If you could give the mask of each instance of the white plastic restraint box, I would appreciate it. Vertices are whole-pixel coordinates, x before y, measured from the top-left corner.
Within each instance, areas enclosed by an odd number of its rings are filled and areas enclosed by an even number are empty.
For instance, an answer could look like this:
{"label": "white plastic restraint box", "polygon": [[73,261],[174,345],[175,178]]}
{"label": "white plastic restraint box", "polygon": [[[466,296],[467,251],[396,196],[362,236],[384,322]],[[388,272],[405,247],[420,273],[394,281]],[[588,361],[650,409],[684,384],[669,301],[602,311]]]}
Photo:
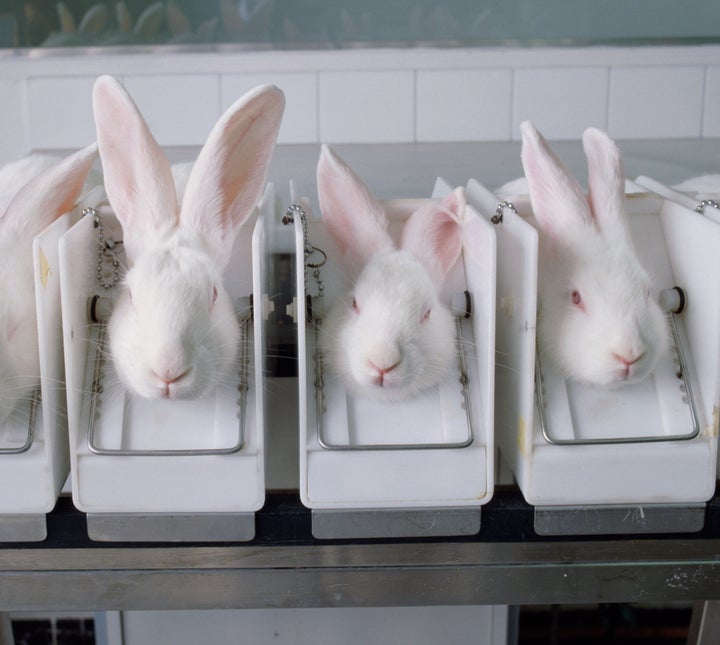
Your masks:
{"label": "white plastic restraint box", "polygon": [[[640,176],[635,179],[635,184],[639,187],[655,193],[686,208],[704,215],[713,222],[720,224],[720,175],[712,175],[712,181],[701,178],[697,180],[688,180],[686,188],[680,190],[666,185],[648,176]],[[689,188],[693,184],[698,184],[693,189]]]}
{"label": "white plastic restraint box", "polygon": [[526,500],[535,506],[535,529],[544,534],[687,532],[701,530],[704,520],[704,503],[714,494],[717,445],[720,354],[720,290],[716,276],[720,275],[720,228],[705,218],[657,196],[641,192],[627,193],[626,202],[631,232],[642,263],[650,275],[655,292],[681,287],[687,303],[681,314],[667,314],[674,346],[649,377],[639,384],[615,388],[591,388],[566,379],[550,365],[538,363],[535,340],[538,268],[538,233],[528,221],[532,208],[527,195],[510,199],[517,213],[474,180],[468,184],[468,200],[483,214],[504,216],[496,226],[498,242],[498,271],[496,409],[496,438]]}
{"label": "white plastic restraint box", "polygon": [[60,491],[70,471],[67,423],[58,255],[58,240],[77,218],[85,200],[92,197],[84,197],[74,210],[60,217],[34,239],[32,248],[36,305],[40,375],[40,386],[30,400],[21,402],[0,428],[0,486],[4,492],[0,499],[0,541],[40,541],[45,539],[47,530],[45,514],[54,508]]}
{"label": "white plastic restraint box", "polygon": [[[459,294],[462,306],[456,309],[458,364],[454,376],[415,400],[399,403],[382,403],[348,394],[337,378],[325,377],[318,345],[318,315],[309,321],[298,315],[298,350],[300,454],[300,497],[313,513],[313,534],[319,538],[371,537],[474,534],[480,530],[480,507],[492,498],[494,487],[494,446],[493,427],[495,308],[495,236],[493,228],[468,206],[464,215],[464,240],[461,258],[448,276],[442,292],[447,303]],[[350,287],[345,281],[337,250],[319,218],[307,218],[309,243],[328,255],[320,270],[324,288],[324,308],[329,308],[337,294]],[[314,280],[304,260],[302,223],[295,217],[298,302],[306,302],[306,292],[316,294]],[[405,219],[423,202],[417,199],[385,201],[392,235],[396,235]],[[452,190],[448,184],[439,178],[431,197],[440,199]],[[465,318],[465,291],[473,305],[471,315]]]}
{"label": "white plastic restraint box", "polygon": [[[208,397],[192,401],[147,400],[130,394],[122,387],[114,371],[102,322],[92,322],[89,313],[93,302],[102,307],[114,298],[118,286],[105,290],[96,275],[99,262],[98,233],[92,214],[82,218],[60,241],[60,260],[73,500],[78,509],[87,513],[90,539],[109,541],[251,540],[255,533],[254,512],[261,508],[265,500],[264,409],[264,383],[262,357],[264,330],[261,315],[254,315],[250,303],[268,292],[265,283],[265,221],[274,207],[274,192],[269,185],[254,214],[239,232],[223,284],[235,302],[242,331],[235,379],[227,379]],[[115,240],[105,254],[106,265],[116,258],[124,265],[120,228],[109,206],[95,204],[105,240]]]}
{"label": "white plastic restraint box", "polygon": [[[638,189],[650,191],[695,213],[699,213],[716,224],[720,224],[720,175],[713,175],[706,178],[702,177],[695,180],[688,180],[685,187],[681,189],[669,186],[647,176],[639,176],[633,181]],[[718,460],[718,471],[720,474],[720,454]]]}

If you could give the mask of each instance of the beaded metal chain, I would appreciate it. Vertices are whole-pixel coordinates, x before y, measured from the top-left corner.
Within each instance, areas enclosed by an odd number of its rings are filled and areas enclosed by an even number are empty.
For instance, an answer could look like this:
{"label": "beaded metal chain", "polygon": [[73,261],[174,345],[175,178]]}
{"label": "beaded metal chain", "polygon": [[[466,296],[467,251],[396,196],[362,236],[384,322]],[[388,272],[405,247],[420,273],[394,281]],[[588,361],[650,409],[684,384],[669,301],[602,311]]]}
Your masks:
{"label": "beaded metal chain", "polygon": [[696,206],[695,211],[703,215],[705,207],[712,207],[716,209],[720,209],[720,203],[714,200],[710,199],[705,199],[707,200],[703,200]]}
{"label": "beaded metal chain", "polygon": [[[102,219],[98,211],[95,208],[89,207],[82,210],[83,217],[89,215],[93,217],[95,227],[97,231],[97,281],[105,290],[110,289],[118,284],[120,277],[120,263],[114,250],[115,246],[123,243],[105,239]],[[108,272],[108,266],[112,266],[112,270]]]}
{"label": "beaded metal chain", "polygon": [[[286,212],[282,219],[283,225],[288,225],[293,223],[296,216],[299,217],[302,225],[303,233],[304,265],[305,268],[304,279],[305,292],[308,296],[308,269],[312,269],[312,275],[316,282],[318,291],[317,296],[322,297],[324,294],[324,286],[320,271],[327,261],[327,255],[323,250],[311,244],[309,238],[306,213],[300,204],[291,204],[286,210]],[[311,261],[314,255],[320,256],[316,261]]]}

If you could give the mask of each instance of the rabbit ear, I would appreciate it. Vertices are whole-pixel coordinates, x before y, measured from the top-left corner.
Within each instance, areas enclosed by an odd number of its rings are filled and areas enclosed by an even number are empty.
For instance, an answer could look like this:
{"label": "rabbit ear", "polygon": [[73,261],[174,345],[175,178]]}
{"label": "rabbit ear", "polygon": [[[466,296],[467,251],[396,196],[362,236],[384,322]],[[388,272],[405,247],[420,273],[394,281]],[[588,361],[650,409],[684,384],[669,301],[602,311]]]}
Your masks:
{"label": "rabbit ear", "polygon": [[590,207],[597,226],[604,235],[627,238],[628,232],[624,215],[624,196],[625,180],[621,153],[614,141],[604,132],[595,128],[587,128],[583,135],[583,147],[587,158],[588,170]]}
{"label": "rabbit ear", "polygon": [[260,86],[247,93],[228,109],[212,130],[196,161],[187,183],[180,214],[180,226],[200,234],[208,242],[221,267],[229,259],[237,232],[253,210],[263,191],[270,159],[276,140],[285,104],[284,94],[276,86]]}
{"label": "rabbit ear", "polygon": [[126,4],[124,0],[120,0],[115,6],[116,20],[120,31],[124,33],[128,33],[132,31],[132,19]]}
{"label": "rabbit ear", "polygon": [[527,180],[534,214],[541,228],[556,242],[571,244],[580,236],[587,234],[588,228],[594,226],[592,215],[581,187],[565,166],[557,157],[542,136],[530,121],[525,121],[520,125],[522,136],[522,148],[521,159]]}
{"label": "rabbit ear", "polygon": [[383,207],[371,194],[368,188],[356,174],[327,146],[323,144],[317,168],[318,195],[321,212],[330,234],[338,246],[346,264],[353,271],[359,271],[371,256],[377,252],[394,248],[394,244],[388,232],[388,221]]}
{"label": "rabbit ear", "polygon": [[56,9],[60,25],[61,32],[66,33],[75,33],[77,30],[77,25],[73,15],[66,4],[61,1],[56,4]]}
{"label": "rabbit ear", "polygon": [[98,154],[97,145],[93,144],[69,156],[57,164],[36,176],[17,192],[9,204],[0,222],[0,229],[5,235],[11,232],[20,239],[31,239],[41,232],[58,217],[72,209],[81,193],[85,181]]}
{"label": "rabbit ear", "polygon": [[159,147],[134,103],[120,83],[110,76],[100,76],[95,83],[93,91],[93,107],[96,125],[98,146],[103,168],[105,186],[109,200],[122,226],[124,233],[124,243],[128,259],[131,265],[142,249],[177,226],[177,201],[169,162]]}
{"label": "rabbit ear", "polygon": [[190,22],[186,15],[178,4],[173,0],[168,0],[165,6],[166,16],[166,21],[168,29],[173,36],[188,34],[192,33],[192,27]]}
{"label": "rabbit ear", "polygon": [[457,261],[462,250],[463,220],[466,203],[465,191],[461,188],[457,188],[441,201],[433,201],[414,212],[408,219],[402,233],[400,247],[412,253],[422,261],[436,287],[441,286],[448,272]]}

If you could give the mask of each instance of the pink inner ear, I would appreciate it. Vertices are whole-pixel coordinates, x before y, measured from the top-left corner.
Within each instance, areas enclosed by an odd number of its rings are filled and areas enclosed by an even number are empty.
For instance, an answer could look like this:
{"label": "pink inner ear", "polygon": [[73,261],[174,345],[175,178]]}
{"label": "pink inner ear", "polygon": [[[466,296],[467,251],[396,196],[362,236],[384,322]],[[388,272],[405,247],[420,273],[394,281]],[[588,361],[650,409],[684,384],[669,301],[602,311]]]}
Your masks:
{"label": "pink inner ear", "polygon": [[328,148],[324,146],[318,162],[317,173],[318,195],[322,216],[330,234],[341,251],[346,265],[352,271],[356,271],[374,254],[381,250],[395,248],[388,232],[388,222],[382,205],[374,199],[366,185],[362,181],[343,161]]}
{"label": "pink inner ear", "polygon": [[414,212],[407,221],[402,233],[401,248],[413,253],[424,265],[435,285],[440,287],[447,274],[457,261],[462,251],[462,212],[465,206],[464,192],[459,188],[440,203],[433,201]]}
{"label": "pink inner ear", "polygon": [[177,226],[177,206],[176,193],[169,162],[150,132],[141,114],[124,88],[114,78],[102,77],[96,81],[93,92],[93,107],[95,116],[98,144],[103,167],[104,181],[108,197],[123,228],[126,242],[125,247],[131,264],[142,248],[158,233],[163,234]]}
{"label": "pink inner ear", "polygon": [[189,176],[181,209],[180,227],[199,233],[212,249],[218,264],[224,265],[230,257],[235,237],[261,197],[264,189],[267,169],[277,136],[284,107],[284,96],[278,88],[261,86],[247,93],[228,109],[212,129]]}
{"label": "pink inner ear", "polygon": [[589,226],[594,228],[593,218],[581,187],[533,125],[526,122],[521,127],[523,138],[521,157],[522,163],[528,183],[534,216],[545,234],[557,243],[571,244],[577,239],[580,232],[587,232]]}

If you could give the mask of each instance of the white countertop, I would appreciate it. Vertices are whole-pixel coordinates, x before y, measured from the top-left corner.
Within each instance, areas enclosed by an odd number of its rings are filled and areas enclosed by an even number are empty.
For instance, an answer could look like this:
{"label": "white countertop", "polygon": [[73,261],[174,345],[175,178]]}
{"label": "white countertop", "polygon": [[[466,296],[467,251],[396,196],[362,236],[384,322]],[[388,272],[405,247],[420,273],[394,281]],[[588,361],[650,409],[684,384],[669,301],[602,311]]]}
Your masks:
{"label": "white countertop", "polygon": [[[475,178],[490,189],[521,176],[520,141],[510,142],[385,144],[341,144],[332,146],[366,183],[374,194],[380,199],[429,196],[436,177],[440,175],[454,185],[464,185],[469,178]],[[673,184],[696,175],[720,172],[720,139],[626,140],[618,142],[624,157],[626,178],[633,179],[639,175],[646,175],[665,183]],[[288,181],[295,178],[300,193],[316,201],[315,172],[320,146],[315,144],[277,145],[268,176],[283,197],[289,197]],[[586,183],[586,165],[580,141],[551,142],[552,148],[582,183]],[[198,149],[174,147],[167,152],[172,161],[192,159]]]}

